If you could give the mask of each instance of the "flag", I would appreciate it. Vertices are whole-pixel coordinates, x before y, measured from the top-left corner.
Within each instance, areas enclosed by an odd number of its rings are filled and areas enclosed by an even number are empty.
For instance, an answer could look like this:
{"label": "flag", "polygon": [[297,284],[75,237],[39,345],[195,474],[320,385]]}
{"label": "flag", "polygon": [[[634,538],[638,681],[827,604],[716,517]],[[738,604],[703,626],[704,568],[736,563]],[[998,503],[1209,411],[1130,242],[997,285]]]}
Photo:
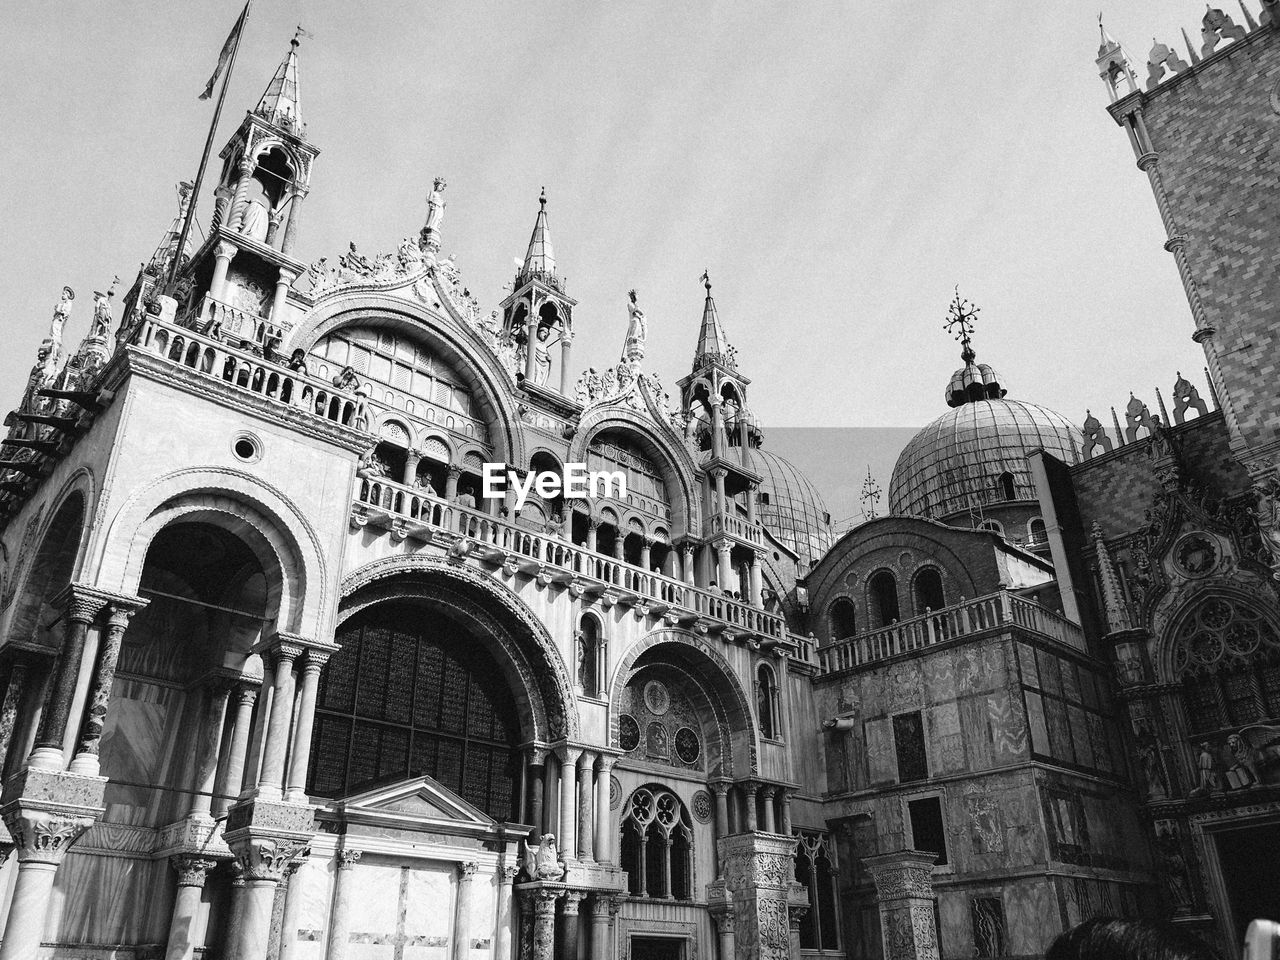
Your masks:
{"label": "flag", "polygon": [[204,100],[210,99],[215,85],[229,59],[243,28],[249,5],[248,0],[246,4],[228,36],[222,49],[215,69],[199,99]]}

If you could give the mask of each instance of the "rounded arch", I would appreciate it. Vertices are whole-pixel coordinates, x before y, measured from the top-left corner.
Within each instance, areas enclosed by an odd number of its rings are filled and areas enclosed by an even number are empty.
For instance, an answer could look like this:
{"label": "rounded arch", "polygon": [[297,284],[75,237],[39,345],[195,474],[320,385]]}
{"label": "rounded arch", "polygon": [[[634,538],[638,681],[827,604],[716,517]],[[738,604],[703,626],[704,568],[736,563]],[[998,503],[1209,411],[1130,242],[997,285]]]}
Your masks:
{"label": "rounded arch", "polygon": [[[49,601],[74,580],[84,547],[88,500],[81,489],[72,489],[63,495],[41,525],[36,547],[24,571],[10,573],[20,579],[13,582],[17,602],[9,625],[8,642],[36,643],[40,624],[51,618],[45,616]],[[37,513],[31,522],[40,525],[41,514]]]}
{"label": "rounded arch", "polygon": [[867,625],[871,629],[883,628],[902,618],[898,588],[898,579],[893,570],[886,567],[879,567],[867,578],[865,607],[871,622]]}
{"label": "rounded arch", "polygon": [[616,707],[622,690],[637,672],[660,655],[664,662],[682,667],[697,681],[707,695],[721,727],[725,747],[720,775],[739,777],[758,773],[759,743],[754,715],[741,682],[731,666],[707,641],[688,631],[676,628],[666,628],[654,632],[631,645],[616,667],[609,685],[610,721],[609,742],[612,747],[619,747],[619,715]]}
{"label": "rounded arch", "polygon": [[345,327],[359,326],[385,327],[423,342],[453,367],[482,406],[495,454],[512,464],[527,463],[526,440],[518,425],[521,421],[513,398],[511,378],[496,356],[470,325],[450,316],[442,316],[391,291],[365,291],[337,292],[323,299],[290,333],[279,351],[286,355],[297,349],[310,350],[319,340]]}
{"label": "rounded arch", "polygon": [[946,606],[943,572],[936,564],[926,563],[916,569],[911,578],[911,594],[914,605],[913,615],[921,615],[927,611],[936,611]]}
{"label": "rounded arch", "polygon": [[530,719],[527,739],[550,743],[564,739],[577,740],[579,726],[572,681],[566,664],[545,626],[519,598],[489,577],[467,567],[436,557],[416,555],[383,558],[362,566],[344,578],[340,590],[339,626],[356,613],[393,598],[448,612],[464,624],[471,625],[505,675],[513,695],[518,699],[521,715]]}
{"label": "rounded arch", "polygon": [[834,642],[855,636],[858,631],[858,620],[856,606],[854,600],[847,595],[841,594],[833,599],[827,609],[829,637]]}
{"label": "rounded arch", "polygon": [[279,628],[308,636],[323,635],[330,594],[325,551],[315,530],[299,508],[274,487],[248,473],[234,468],[189,468],[164,475],[137,490],[122,504],[98,547],[99,587],[124,593],[136,592],[151,539],[163,528],[180,520],[208,522],[240,537],[254,553],[266,574]]}

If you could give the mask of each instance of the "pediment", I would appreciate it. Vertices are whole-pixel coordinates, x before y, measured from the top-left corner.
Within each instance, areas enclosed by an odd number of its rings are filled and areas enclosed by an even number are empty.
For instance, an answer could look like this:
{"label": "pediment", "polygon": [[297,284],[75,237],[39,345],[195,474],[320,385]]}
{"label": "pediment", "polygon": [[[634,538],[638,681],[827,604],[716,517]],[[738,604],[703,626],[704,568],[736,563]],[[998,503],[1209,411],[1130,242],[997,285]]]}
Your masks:
{"label": "pediment", "polygon": [[361,823],[432,832],[453,832],[482,833],[496,830],[501,826],[485,813],[429,776],[420,776],[382,786],[335,802],[331,808],[338,819],[351,823]]}

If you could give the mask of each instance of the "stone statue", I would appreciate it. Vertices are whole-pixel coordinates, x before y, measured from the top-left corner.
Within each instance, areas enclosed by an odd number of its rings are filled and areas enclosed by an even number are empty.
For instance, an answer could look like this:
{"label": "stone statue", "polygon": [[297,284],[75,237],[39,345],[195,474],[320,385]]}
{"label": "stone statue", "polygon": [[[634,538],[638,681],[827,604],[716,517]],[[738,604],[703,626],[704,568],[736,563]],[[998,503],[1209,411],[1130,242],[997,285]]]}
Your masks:
{"label": "stone statue", "polygon": [[533,382],[538,385],[546,385],[550,376],[551,368],[550,345],[556,341],[550,340],[551,328],[546,325],[540,325],[537,330],[534,351]]}
{"label": "stone statue", "polygon": [[629,293],[628,313],[629,319],[622,360],[636,362],[644,358],[647,338],[647,323],[644,312],[638,307],[636,290],[632,289]]}
{"label": "stone statue", "polygon": [[1280,580],[1280,479],[1273,475],[1256,480],[1253,487],[1256,505],[1254,513],[1263,544],[1269,556],[1263,559],[1269,560],[1275,577]]}
{"label": "stone statue", "polygon": [[248,192],[239,231],[244,235],[260,242],[265,241],[269,225],[269,212],[270,202],[263,185],[256,177],[250,177],[248,183]]}
{"label": "stone statue", "polygon": [[1159,873],[1170,899],[1179,911],[1184,911],[1192,905],[1192,901],[1187,875],[1187,866],[1176,831],[1172,825],[1167,823],[1157,824],[1157,850],[1160,869]]}
{"label": "stone statue", "polygon": [[427,197],[428,209],[428,214],[425,226],[425,230],[438,231],[443,218],[445,205],[441,195],[447,184],[443,177],[435,177],[433,183],[433,188]]}
{"label": "stone statue", "polygon": [[541,838],[535,854],[535,869],[530,873],[538,880],[558,880],[562,878],[565,872],[565,868],[559,857],[555,835],[546,832]]}
{"label": "stone statue", "polygon": [[55,307],[53,316],[51,320],[48,335],[44,343],[51,345],[51,353],[55,355],[61,350],[64,326],[70,315],[75,295],[73,289],[68,286],[64,286],[58,303]]}
{"label": "stone statue", "polygon": [[1197,762],[1199,777],[1196,788],[1191,791],[1189,795],[1193,797],[1206,796],[1212,793],[1218,793],[1222,791],[1221,777],[1218,760],[1211,751],[1208,742],[1202,742],[1199,746],[1199,751]]}
{"label": "stone statue", "polygon": [[115,287],[119,280],[118,276],[106,293],[95,291],[94,296],[94,312],[87,339],[108,339],[113,318],[110,301],[114,295]]}
{"label": "stone statue", "polygon": [[1261,782],[1257,764],[1258,755],[1256,750],[1248,740],[1238,733],[1234,733],[1227,737],[1226,743],[1228,752],[1233,761],[1226,773],[1227,785],[1232,789],[1241,789],[1257,785]]}

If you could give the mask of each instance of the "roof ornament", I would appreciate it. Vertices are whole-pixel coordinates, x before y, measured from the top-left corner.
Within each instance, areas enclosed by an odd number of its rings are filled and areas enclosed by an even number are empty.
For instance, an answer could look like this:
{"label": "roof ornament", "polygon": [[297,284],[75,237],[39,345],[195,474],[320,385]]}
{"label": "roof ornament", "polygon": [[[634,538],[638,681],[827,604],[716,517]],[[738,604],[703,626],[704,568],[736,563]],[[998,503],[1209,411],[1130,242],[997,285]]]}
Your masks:
{"label": "roof ornament", "polygon": [[1206,5],[1206,13],[1203,18],[1201,35],[1204,42],[1200,52],[1202,56],[1206,57],[1212,54],[1220,41],[1225,40],[1237,40],[1244,39],[1247,34],[1246,30],[1234,22],[1232,18],[1221,9],[1213,8]]}
{"label": "roof ornament", "polygon": [[[1100,75],[1108,89],[1112,102],[1137,91],[1137,78],[1126,53],[1119,42],[1110,35],[1103,24],[1103,14],[1099,13],[1099,27],[1101,40],[1096,61]],[[1121,92],[1122,79],[1127,89]]]}
{"label": "roof ornament", "polygon": [[868,464],[867,474],[863,482],[859,499],[863,506],[862,511],[865,520],[875,519],[878,515],[878,504],[882,496],[882,491],[873,476]]}
{"label": "roof ornament", "polygon": [[977,357],[972,348],[971,340],[974,329],[974,321],[981,309],[959,296],[957,283],[954,298],[949,308],[948,319],[944,325],[944,329],[951,333],[956,340],[962,344],[962,358],[967,364]]}
{"label": "roof ornament", "polygon": [[440,248],[440,226],[443,218],[446,205],[441,194],[448,184],[443,177],[437,176],[433,182],[433,187],[427,198],[428,210],[426,222],[420,234],[419,244],[422,250],[428,254],[430,258],[434,259]]}
{"label": "roof ornament", "polygon": [[1154,90],[1164,79],[1164,72],[1166,67],[1171,75],[1176,75],[1184,72],[1190,68],[1188,63],[1180,58],[1170,47],[1154,39],[1148,59],[1148,69],[1147,90]]}

